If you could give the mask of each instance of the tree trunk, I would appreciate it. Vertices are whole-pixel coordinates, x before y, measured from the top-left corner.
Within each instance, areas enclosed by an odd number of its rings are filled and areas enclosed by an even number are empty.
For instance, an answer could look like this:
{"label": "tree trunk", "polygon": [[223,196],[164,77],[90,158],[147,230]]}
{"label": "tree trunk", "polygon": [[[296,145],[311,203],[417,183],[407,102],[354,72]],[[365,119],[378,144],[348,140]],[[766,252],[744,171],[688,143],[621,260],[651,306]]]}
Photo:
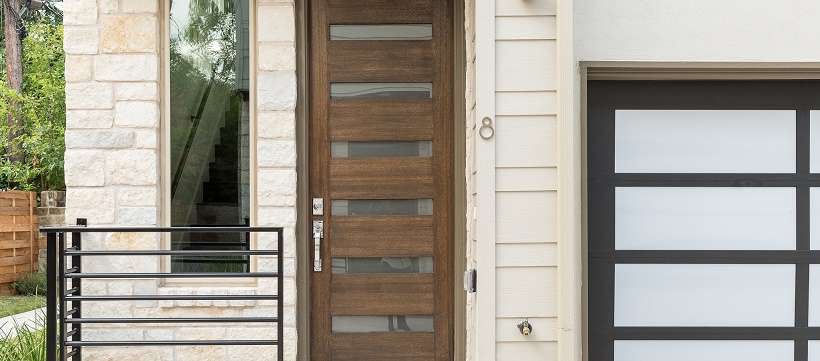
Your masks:
{"label": "tree trunk", "polygon": [[[9,88],[15,91],[19,94],[22,94],[22,45],[17,29],[16,14],[19,14],[20,4],[18,0],[4,0],[5,6],[4,16],[5,34],[6,66],[7,84]],[[24,162],[24,157],[21,150],[22,146],[14,140],[22,133],[23,120],[20,116],[10,113],[7,120],[10,131],[8,136],[9,146],[7,150],[7,154],[11,163],[16,164],[20,164]],[[12,109],[19,110],[22,105],[9,99]]]}

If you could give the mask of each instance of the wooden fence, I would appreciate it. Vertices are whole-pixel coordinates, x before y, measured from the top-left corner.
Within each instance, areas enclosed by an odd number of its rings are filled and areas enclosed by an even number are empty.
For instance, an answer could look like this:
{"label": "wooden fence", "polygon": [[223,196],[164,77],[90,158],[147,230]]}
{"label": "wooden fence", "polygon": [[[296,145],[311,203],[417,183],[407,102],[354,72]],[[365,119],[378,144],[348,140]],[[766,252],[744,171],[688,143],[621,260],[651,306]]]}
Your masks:
{"label": "wooden fence", "polygon": [[38,233],[37,200],[35,192],[13,191],[2,191],[0,195],[0,295],[7,295],[16,293],[12,283],[18,280],[22,274],[37,271],[38,249]]}

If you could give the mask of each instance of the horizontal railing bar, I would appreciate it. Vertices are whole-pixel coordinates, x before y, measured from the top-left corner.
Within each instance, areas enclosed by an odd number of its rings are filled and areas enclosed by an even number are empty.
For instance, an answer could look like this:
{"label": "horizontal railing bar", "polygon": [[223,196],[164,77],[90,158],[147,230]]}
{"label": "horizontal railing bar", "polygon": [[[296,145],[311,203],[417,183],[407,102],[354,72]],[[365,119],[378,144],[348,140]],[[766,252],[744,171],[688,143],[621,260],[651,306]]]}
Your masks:
{"label": "horizontal railing bar", "polygon": [[104,296],[66,296],[65,301],[123,301],[127,300],[138,301],[163,300],[276,300],[280,297],[277,295],[108,295]]}
{"label": "horizontal railing bar", "polygon": [[175,242],[175,245],[181,244],[191,246],[219,246],[240,247],[248,247],[250,244],[250,242],[219,242],[213,241],[215,242],[203,241],[197,241],[193,242]]}
{"label": "horizontal railing bar", "polygon": [[280,275],[276,272],[259,272],[231,273],[209,272],[207,273],[74,273],[65,275],[66,278],[90,278],[109,279],[120,278],[124,279],[135,278],[232,278],[255,277],[272,277],[274,278]]}
{"label": "horizontal railing bar", "polygon": [[225,345],[279,345],[279,340],[182,340],[178,341],[66,341],[65,346],[78,346],[82,347],[91,346],[194,346]]}
{"label": "horizontal railing bar", "polygon": [[279,322],[277,317],[234,317],[230,318],[69,318],[64,321],[69,324],[76,323],[81,324],[86,323],[90,324],[93,323],[97,324],[104,323],[185,323],[223,323],[246,322],[275,323]]}
{"label": "horizontal railing bar", "polygon": [[66,251],[65,256],[117,256],[140,255],[160,255],[183,256],[210,256],[233,255],[279,255],[279,250],[136,250],[132,251]]}
{"label": "horizontal railing bar", "polygon": [[58,227],[41,227],[39,232],[48,233],[76,232],[89,233],[116,232],[145,233],[199,233],[218,232],[222,233],[243,232],[250,232],[254,233],[261,232],[278,232],[283,230],[283,227],[254,227],[238,226],[230,227],[226,226],[212,227],[91,227],[69,226],[62,226]]}

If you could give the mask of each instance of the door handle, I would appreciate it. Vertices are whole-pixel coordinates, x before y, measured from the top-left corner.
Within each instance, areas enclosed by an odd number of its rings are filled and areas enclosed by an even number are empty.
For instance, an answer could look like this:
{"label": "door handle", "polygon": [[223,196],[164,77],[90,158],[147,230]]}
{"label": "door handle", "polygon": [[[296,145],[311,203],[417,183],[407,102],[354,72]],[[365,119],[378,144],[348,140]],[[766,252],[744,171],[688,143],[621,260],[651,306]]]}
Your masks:
{"label": "door handle", "polygon": [[314,242],[314,272],[322,272],[321,247],[321,240],[323,237],[323,221],[319,220],[314,220],[313,223],[313,233],[312,231]]}

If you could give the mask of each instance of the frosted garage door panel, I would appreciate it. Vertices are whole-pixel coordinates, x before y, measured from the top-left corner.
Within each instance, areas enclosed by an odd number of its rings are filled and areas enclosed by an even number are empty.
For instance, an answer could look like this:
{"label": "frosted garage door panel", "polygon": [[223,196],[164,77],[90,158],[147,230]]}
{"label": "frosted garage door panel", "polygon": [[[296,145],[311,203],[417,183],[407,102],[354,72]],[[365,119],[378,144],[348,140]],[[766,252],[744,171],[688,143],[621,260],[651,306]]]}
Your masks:
{"label": "frosted garage door panel", "polygon": [[661,327],[670,326],[691,327],[706,326],[717,327],[794,326],[794,307],[795,265],[701,264],[616,264],[615,271],[614,326],[652,326]]}
{"label": "frosted garage door panel", "polygon": [[820,188],[810,188],[810,248],[813,250],[820,250]]}
{"label": "frosted garage door panel", "polygon": [[615,361],[656,361],[660,360],[669,361],[723,361],[732,360],[755,361],[788,360],[794,360],[794,342],[789,340],[679,340],[671,341],[667,340],[651,341],[616,340],[614,343]]}
{"label": "frosted garage door panel", "polygon": [[816,340],[809,340],[808,343],[808,360],[811,361],[820,361],[820,341]]}
{"label": "frosted garage door panel", "polygon": [[795,137],[796,111],[792,110],[615,110],[615,171],[622,173],[793,173],[795,169],[796,141]]}
{"label": "frosted garage door panel", "polygon": [[820,110],[812,110],[810,113],[810,172],[815,173],[820,173]]}
{"label": "frosted garage door panel", "polygon": [[[820,326],[820,264],[813,264],[808,267],[810,272],[809,279],[809,312],[808,325],[811,327],[816,327]],[[818,360],[820,360],[820,354],[817,354]]]}
{"label": "frosted garage door panel", "polygon": [[618,187],[615,191],[615,248],[622,250],[795,250],[795,188],[777,188],[679,187],[675,188],[659,187]]}

